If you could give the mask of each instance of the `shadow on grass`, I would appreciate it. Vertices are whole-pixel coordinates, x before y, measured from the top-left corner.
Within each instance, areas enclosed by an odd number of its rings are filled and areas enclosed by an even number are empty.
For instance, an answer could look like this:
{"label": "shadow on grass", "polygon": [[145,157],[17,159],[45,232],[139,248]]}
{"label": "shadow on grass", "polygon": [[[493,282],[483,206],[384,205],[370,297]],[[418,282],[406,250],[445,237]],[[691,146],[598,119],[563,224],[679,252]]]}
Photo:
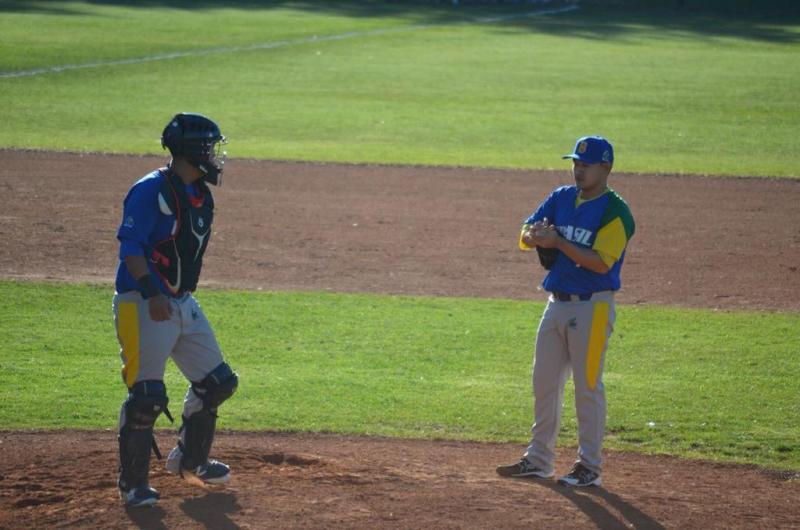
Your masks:
{"label": "shadow on grass", "polygon": [[[800,43],[800,2],[791,0],[581,0],[579,10],[552,16],[528,16],[493,22],[502,31],[525,31],[590,39],[616,40],[645,33],[662,32],[666,38],[686,36],[727,37],[781,43]],[[542,3],[530,0],[461,0],[458,6],[450,0],[335,0],[330,1],[252,0],[230,0],[224,3],[212,0],[87,0],[83,4],[65,0],[36,1],[0,0],[0,12],[35,13],[92,16],[91,5],[137,8],[168,8],[178,10],[211,10],[223,7],[252,10],[266,10],[284,8],[349,17],[394,17],[407,18],[410,24],[448,24],[479,21],[483,17],[511,14],[523,14],[545,9],[555,9],[573,4],[577,0],[554,0]]]}

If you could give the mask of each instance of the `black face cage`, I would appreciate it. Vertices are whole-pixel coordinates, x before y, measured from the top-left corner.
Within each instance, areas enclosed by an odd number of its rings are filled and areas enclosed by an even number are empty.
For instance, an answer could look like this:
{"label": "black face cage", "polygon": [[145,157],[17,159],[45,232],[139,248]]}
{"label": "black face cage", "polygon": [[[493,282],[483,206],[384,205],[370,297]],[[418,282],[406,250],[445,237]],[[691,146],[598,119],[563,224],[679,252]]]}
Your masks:
{"label": "black face cage", "polygon": [[226,158],[226,153],[222,147],[227,143],[225,137],[223,136],[217,139],[196,145],[194,150],[195,154],[188,157],[190,161],[204,173],[204,177],[207,182],[214,185],[220,186],[222,177],[223,168]]}
{"label": "black face cage", "polygon": [[221,169],[226,157],[226,153],[223,149],[223,146],[227,143],[223,136],[219,141],[203,142],[196,151],[196,155],[191,157],[195,163],[207,163]]}

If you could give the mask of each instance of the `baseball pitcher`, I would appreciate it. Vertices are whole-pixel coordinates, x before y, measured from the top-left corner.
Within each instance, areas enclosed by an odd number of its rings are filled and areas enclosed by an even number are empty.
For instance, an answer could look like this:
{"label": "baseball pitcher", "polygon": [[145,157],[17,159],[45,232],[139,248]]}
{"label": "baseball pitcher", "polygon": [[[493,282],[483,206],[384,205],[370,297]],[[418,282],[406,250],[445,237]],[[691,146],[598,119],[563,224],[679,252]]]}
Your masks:
{"label": "baseball pitcher", "polygon": [[606,139],[598,136],[586,136],[578,140],[572,153],[562,157],[572,159],[575,185],[556,188],[524,222],[519,240],[520,249],[527,251],[536,249],[540,263],[547,271],[542,286],[550,295],[536,337],[533,377],[534,416],[531,442],[519,462],[497,467],[500,476],[546,478],[554,477],[555,447],[560,425],[564,387],[571,371],[574,382],[579,444],[578,457],[570,472],[557,480],[564,486],[600,486],[602,467],[601,447],[605,429],[606,402],[602,378],[605,352],[615,319],[614,293],[620,289],[620,272],[624,261],[626,247],[636,228],[629,207],[621,197],[606,185],[614,160],[613,146]]}
{"label": "baseball pitcher", "polygon": [[163,411],[172,422],[163,376],[167,359],[171,357],[184,375],[191,383],[185,397],[178,443],[169,454],[166,465],[168,471],[195,483],[222,484],[230,479],[230,467],[209,457],[215,430],[218,407],[236,391],[239,379],[226,362],[207,319],[192,293],[196,289],[210,235],[214,212],[214,201],[208,184],[220,185],[225,155],[217,156],[225,139],[216,123],[203,115],[182,113],[175,116],[163,130],[162,145],[173,155],[170,164],[147,175],[133,185],[124,200],[123,217],[117,235],[120,246],[113,311],[123,364],[122,377],[129,393],[121,408],[118,434],[120,460],[118,485],[123,502],[129,506],[148,506],[158,502],[159,493],[148,485],[150,449],[161,459],[153,434],[154,423]]}

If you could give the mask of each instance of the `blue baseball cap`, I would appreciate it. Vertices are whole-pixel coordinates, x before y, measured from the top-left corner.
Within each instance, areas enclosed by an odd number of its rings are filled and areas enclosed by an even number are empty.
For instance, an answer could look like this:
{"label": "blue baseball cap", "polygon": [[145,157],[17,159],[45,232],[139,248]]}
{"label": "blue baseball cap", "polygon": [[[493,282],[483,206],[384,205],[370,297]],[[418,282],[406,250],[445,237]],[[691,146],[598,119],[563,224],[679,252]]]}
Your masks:
{"label": "blue baseball cap", "polygon": [[571,158],[576,159],[588,164],[594,164],[604,162],[613,163],[614,158],[613,147],[609,141],[600,136],[586,136],[578,139],[575,145],[573,153],[564,155],[563,159]]}

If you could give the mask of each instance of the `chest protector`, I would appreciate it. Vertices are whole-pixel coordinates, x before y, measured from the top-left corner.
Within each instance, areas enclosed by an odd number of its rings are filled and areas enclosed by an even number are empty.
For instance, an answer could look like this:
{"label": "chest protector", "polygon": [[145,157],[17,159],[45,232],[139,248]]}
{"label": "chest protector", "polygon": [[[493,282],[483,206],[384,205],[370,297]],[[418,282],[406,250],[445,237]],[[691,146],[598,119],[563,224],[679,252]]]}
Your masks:
{"label": "chest protector", "polygon": [[200,275],[203,257],[210,237],[214,205],[212,195],[208,187],[202,179],[195,181],[199,193],[197,197],[189,196],[182,180],[169,169],[161,170],[164,177],[158,197],[159,209],[162,215],[173,215],[175,219],[170,237],[153,245],[152,258],[156,271],[173,295],[195,291]]}

